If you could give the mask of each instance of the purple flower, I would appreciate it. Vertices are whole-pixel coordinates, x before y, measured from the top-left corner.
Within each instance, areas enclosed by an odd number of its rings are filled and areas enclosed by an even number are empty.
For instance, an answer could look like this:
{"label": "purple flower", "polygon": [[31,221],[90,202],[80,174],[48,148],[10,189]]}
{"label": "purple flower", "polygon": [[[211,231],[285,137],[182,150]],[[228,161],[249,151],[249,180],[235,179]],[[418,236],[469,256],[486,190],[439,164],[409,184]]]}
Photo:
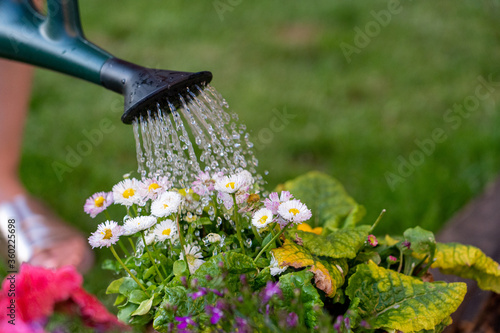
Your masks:
{"label": "purple flower", "polygon": [[89,198],[86,201],[84,205],[84,212],[88,214],[93,218],[94,218],[100,213],[109,207],[114,201],[112,192],[99,192],[94,194]]}
{"label": "purple flower", "polygon": [[338,316],[335,321],[334,325],[333,326],[335,331],[337,332],[341,332],[342,324],[342,323],[344,319],[344,317],[342,316]]}
{"label": "purple flower", "polygon": [[412,243],[407,240],[405,240],[402,245],[408,249],[410,249],[411,245],[411,244]]}
{"label": "purple flower", "polygon": [[224,314],[223,311],[224,305],[221,301],[217,302],[216,306],[213,306],[207,305],[206,310],[207,308],[207,313],[211,316],[210,321],[213,325],[217,324]]}
{"label": "purple flower", "polygon": [[184,317],[175,317],[175,321],[176,320],[180,322],[177,327],[177,328],[181,329],[185,329],[188,325],[196,326],[196,324],[192,318],[190,317],[192,316],[186,316]]}
{"label": "purple flower", "polygon": [[263,303],[267,303],[274,295],[279,295],[277,296],[281,297],[282,293],[278,282],[274,283],[270,281],[268,281],[265,288],[263,292],[263,298],[262,296]]}
{"label": "purple flower", "polygon": [[210,291],[214,293],[216,295],[220,297],[223,297],[224,296],[223,292],[220,291],[215,289],[210,289]]}
{"label": "purple flower", "polygon": [[203,287],[202,287],[196,292],[188,294],[193,300],[195,300],[200,297],[205,296],[207,293],[207,289]]}
{"label": "purple flower", "polygon": [[372,247],[376,247],[378,245],[378,241],[376,237],[374,235],[370,234],[369,236],[368,234],[367,240],[368,244],[372,246]]}
{"label": "purple flower", "polygon": [[296,326],[298,322],[298,315],[296,313],[292,312],[288,314],[287,319],[287,325],[292,328]]}
{"label": "purple flower", "polygon": [[252,332],[251,328],[248,324],[247,320],[243,318],[239,317],[236,317],[236,324],[238,331],[238,332],[245,333],[250,333]]}
{"label": "purple flower", "polygon": [[344,324],[347,331],[350,331],[350,319],[351,318],[347,317],[345,318],[344,319]]}

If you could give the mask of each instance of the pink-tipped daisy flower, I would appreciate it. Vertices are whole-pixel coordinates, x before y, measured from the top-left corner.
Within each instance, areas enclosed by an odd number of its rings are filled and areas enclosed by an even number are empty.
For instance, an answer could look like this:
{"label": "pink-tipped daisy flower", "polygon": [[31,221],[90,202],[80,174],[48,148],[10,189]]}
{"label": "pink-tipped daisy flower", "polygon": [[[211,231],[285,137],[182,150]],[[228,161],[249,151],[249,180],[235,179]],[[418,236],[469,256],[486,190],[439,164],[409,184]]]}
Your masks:
{"label": "pink-tipped daisy flower", "polygon": [[143,201],[145,202],[149,200],[154,200],[158,198],[158,196],[165,192],[170,188],[172,184],[167,177],[159,177],[157,178],[153,178],[143,179],[139,184],[139,193]]}
{"label": "pink-tipped daisy flower", "polygon": [[97,231],[93,233],[88,239],[90,244],[92,248],[96,248],[96,247],[100,248],[104,246],[109,247],[114,244],[118,241],[120,236],[124,233],[123,227],[122,227],[113,221],[107,221],[98,225]]}
{"label": "pink-tipped daisy flower", "polygon": [[279,215],[286,221],[298,224],[308,220],[312,215],[311,211],[307,207],[307,206],[297,199],[293,199],[280,204],[278,211]]}
{"label": "pink-tipped daisy flower", "polygon": [[84,212],[88,214],[94,219],[98,214],[102,212],[114,202],[113,197],[113,192],[99,192],[94,194],[89,198],[86,201],[84,205]]}

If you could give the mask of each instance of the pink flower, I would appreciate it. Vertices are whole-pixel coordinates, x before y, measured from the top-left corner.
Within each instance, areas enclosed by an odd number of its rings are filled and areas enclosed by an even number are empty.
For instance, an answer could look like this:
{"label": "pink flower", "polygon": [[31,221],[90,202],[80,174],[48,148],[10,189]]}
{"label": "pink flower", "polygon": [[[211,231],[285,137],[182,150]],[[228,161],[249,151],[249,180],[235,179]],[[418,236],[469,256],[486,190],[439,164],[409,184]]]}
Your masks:
{"label": "pink flower", "polygon": [[143,179],[139,184],[139,194],[144,202],[151,200],[157,200],[158,196],[165,192],[170,188],[172,184],[167,177],[160,177],[156,178]]}
{"label": "pink flower", "polygon": [[281,197],[279,197],[277,192],[274,192],[270,194],[268,198],[264,200],[264,203],[267,209],[271,210],[274,215],[278,214],[278,209],[281,203],[285,202],[293,198],[293,195],[288,191],[282,191],[281,193]]}
{"label": "pink flower", "polygon": [[[87,322],[97,323],[102,326],[107,325],[111,327],[117,325],[117,319],[112,315],[92,296],[86,293],[81,286],[83,279],[73,266],[67,266],[54,270],[41,267],[32,266],[28,264],[22,264],[19,273],[8,275],[2,284],[2,288],[0,292],[0,305],[1,309],[7,309],[10,304],[15,304],[15,326],[9,324],[8,329],[4,329],[10,318],[7,311],[0,311],[0,332],[33,332],[40,333],[45,332],[43,328],[48,319],[52,315],[57,304],[63,302],[71,302],[76,304],[76,312],[81,315],[85,321],[88,316],[92,316],[92,320]],[[15,294],[11,291],[15,285]]]}
{"label": "pink flower", "polygon": [[106,209],[114,202],[112,192],[98,192],[93,195],[87,199],[84,205],[84,212],[88,214],[93,218],[94,218],[100,213]]}
{"label": "pink flower", "polygon": [[192,188],[195,193],[201,196],[212,194],[214,190],[214,186],[217,179],[223,177],[223,172],[214,173],[211,177],[208,171],[206,172],[201,172],[196,176],[196,180],[192,183]]}
{"label": "pink flower", "polygon": [[376,247],[378,245],[378,241],[376,237],[374,235],[370,234],[369,236],[368,234],[367,240],[368,244],[372,246],[372,247]]}

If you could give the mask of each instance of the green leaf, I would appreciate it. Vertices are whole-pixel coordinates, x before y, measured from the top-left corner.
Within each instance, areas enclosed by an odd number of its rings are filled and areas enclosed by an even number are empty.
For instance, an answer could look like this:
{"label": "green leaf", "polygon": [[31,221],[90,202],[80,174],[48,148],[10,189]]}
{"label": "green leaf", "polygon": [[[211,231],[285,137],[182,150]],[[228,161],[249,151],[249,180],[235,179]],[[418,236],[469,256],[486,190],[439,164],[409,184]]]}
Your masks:
{"label": "green leaf", "polygon": [[352,228],[356,226],[358,222],[360,222],[366,214],[366,210],[364,206],[356,204],[354,208],[349,212],[349,214],[345,220],[343,225],[342,227],[343,229]]}
{"label": "green leaf", "polygon": [[462,283],[453,283],[447,284],[443,282],[428,283],[416,278],[377,266],[374,262],[358,265],[356,272],[350,277],[346,293],[351,300],[359,299],[359,305],[356,309],[363,319],[368,321],[373,329],[398,330],[408,333],[424,330],[432,330],[455,311],[462,301],[466,292],[466,285]]}
{"label": "green leaf", "polygon": [[258,290],[266,285],[268,281],[273,281],[273,277],[270,273],[270,268],[266,267],[258,273],[258,274],[255,278],[255,279],[250,280],[250,284],[251,284],[253,290]]}
{"label": "green leaf", "polygon": [[127,297],[123,295],[119,294],[119,296],[118,294],[113,305],[116,306],[122,303],[127,300]]}
{"label": "green leaf", "polygon": [[152,266],[149,268],[144,272],[143,279],[147,280],[148,279],[151,277],[156,275],[157,274],[156,271],[155,266]]}
{"label": "green leaf", "polygon": [[203,217],[201,218],[200,219],[196,221],[199,225],[212,225],[215,223],[211,221],[210,218],[206,217]]}
{"label": "green leaf", "polygon": [[146,300],[142,301],[137,309],[132,313],[131,312],[131,316],[141,316],[147,314],[150,310],[153,302],[154,296],[152,296],[152,297]]}
{"label": "green leaf", "polygon": [[165,295],[162,302],[156,311],[153,323],[153,327],[160,332],[169,332],[168,328],[168,324],[175,321],[175,316],[182,317],[190,315],[196,315],[203,311],[204,311],[204,298],[200,297],[195,300],[188,296],[186,289],[182,286],[175,286],[177,287],[165,288]]}
{"label": "green leaf", "polygon": [[[240,280],[240,275],[252,273],[256,276],[257,268],[253,262],[252,258],[240,253],[234,252],[226,252],[213,257],[209,260],[201,265],[192,277],[197,279],[201,287],[206,287],[210,284],[206,279],[206,274],[215,277],[220,276],[225,270],[229,273],[225,280],[228,287],[234,291],[239,290]],[[221,261],[223,264],[223,269],[218,265]]]}
{"label": "green leaf", "polygon": [[295,268],[310,267],[309,270],[314,274],[316,287],[324,291],[328,297],[334,297],[337,289],[343,285],[345,281],[345,277],[348,271],[348,267],[345,259],[339,260],[326,260],[313,255],[305,248],[287,239],[282,247],[275,249],[271,251],[280,266],[291,266]]}
{"label": "green leaf", "polygon": [[466,278],[474,279],[478,284],[481,289],[493,291],[500,294],[500,265],[492,259],[484,254],[481,250],[473,246],[454,243],[438,243],[437,246],[436,260],[431,267],[440,269],[445,274],[451,274]]}
{"label": "green leaf", "polygon": [[[287,181],[283,186],[284,189],[289,191],[293,194],[295,198],[300,199],[312,212],[313,216],[308,222],[313,228],[319,226],[334,229],[340,227],[345,219],[353,212],[351,219],[349,220],[349,224],[355,224],[363,215],[362,210],[359,206],[346,192],[342,185],[335,179],[325,174],[319,172],[313,171],[299,177],[293,180]],[[355,209],[359,212],[354,213]]]}
{"label": "green leaf", "polygon": [[316,288],[311,283],[311,279],[314,274],[305,270],[303,270],[298,272],[290,273],[280,276],[279,281],[279,285],[287,301],[293,300],[295,296],[294,293],[297,288],[301,291],[300,298],[300,304],[304,307],[305,313],[305,322],[308,327],[311,328],[316,326],[318,314],[320,314],[324,305]]}
{"label": "green leaf", "polygon": [[188,276],[189,274],[188,267],[185,260],[178,260],[174,262],[173,267],[173,271],[174,275],[178,277],[183,276]]}
{"label": "green leaf", "polygon": [[101,265],[101,268],[105,270],[110,270],[116,272],[120,272],[120,271],[122,268],[120,264],[115,260],[107,259],[105,259]]}
{"label": "green leaf", "polygon": [[345,258],[350,259],[355,258],[358,251],[363,247],[371,227],[364,225],[351,229],[338,229],[326,235],[318,235],[308,232],[296,230],[290,230],[287,234],[289,238],[294,239],[297,243],[301,244],[311,252],[312,254],[320,256],[326,256],[335,259]]}
{"label": "green leaf", "polygon": [[130,293],[129,298],[128,297],[129,302],[136,304],[141,304],[143,301],[148,299],[148,297],[144,291],[140,289],[135,289]]}
{"label": "green leaf", "polygon": [[106,290],[106,294],[112,294],[119,293],[119,288],[123,282],[125,278],[123,276],[122,278],[112,281],[109,285]]}
{"label": "green leaf", "polygon": [[404,238],[411,243],[411,249],[415,252],[423,256],[428,254],[430,258],[433,257],[435,253],[436,247],[436,242],[433,233],[429,231],[425,230],[418,226],[417,227],[408,229],[404,233]]}
{"label": "green leaf", "polygon": [[128,297],[129,297],[132,291],[140,288],[136,282],[131,278],[129,277],[125,277],[123,281],[119,287],[119,293]]}
{"label": "green leaf", "polygon": [[138,305],[132,303],[128,303],[127,305],[119,309],[117,316],[119,320],[127,324],[129,323],[131,318],[131,314],[138,308]]}
{"label": "green leaf", "polygon": [[443,332],[446,328],[447,327],[452,324],[452,320],[451,317],[447,317],[439,324],[433,329],[429,330],[422,330],[417,333],[439,333]]}

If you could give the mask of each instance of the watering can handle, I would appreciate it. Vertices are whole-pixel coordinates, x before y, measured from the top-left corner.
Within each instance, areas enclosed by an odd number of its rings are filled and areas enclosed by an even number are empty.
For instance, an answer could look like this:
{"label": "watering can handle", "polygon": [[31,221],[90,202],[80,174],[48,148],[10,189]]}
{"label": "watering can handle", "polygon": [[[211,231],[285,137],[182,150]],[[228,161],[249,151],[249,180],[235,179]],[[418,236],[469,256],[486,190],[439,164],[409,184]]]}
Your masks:
{"label": "watering can handle", "polygon": [[47,16],[42,15],[35,10],[30,0],[0,0],[0,57],[19,61],[60,72],[101,85],[100,72],[103,64],[113,56],[85,39],[81,26],[77,0],[47,0]]}
{"label": "watering can handle", "polygon": [[51,38],[55,39],[59,38],[62,34],[74,37],[78,36],[83,38],[83,33],[81,25],[78,4],[78,0],[47,0],[47,17],[44,25],[45,31]]}

